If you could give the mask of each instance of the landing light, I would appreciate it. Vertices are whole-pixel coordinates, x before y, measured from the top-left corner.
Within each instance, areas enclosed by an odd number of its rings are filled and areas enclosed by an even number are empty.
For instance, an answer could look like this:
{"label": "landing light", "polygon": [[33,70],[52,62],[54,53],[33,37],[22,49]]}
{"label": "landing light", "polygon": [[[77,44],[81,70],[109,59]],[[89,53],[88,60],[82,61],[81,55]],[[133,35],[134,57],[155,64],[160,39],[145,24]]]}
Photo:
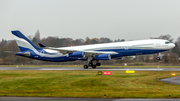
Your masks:
{"label": "landing light", "polygon": [[170,74],[173,76],[176,76],[176,74],[174,73]]}

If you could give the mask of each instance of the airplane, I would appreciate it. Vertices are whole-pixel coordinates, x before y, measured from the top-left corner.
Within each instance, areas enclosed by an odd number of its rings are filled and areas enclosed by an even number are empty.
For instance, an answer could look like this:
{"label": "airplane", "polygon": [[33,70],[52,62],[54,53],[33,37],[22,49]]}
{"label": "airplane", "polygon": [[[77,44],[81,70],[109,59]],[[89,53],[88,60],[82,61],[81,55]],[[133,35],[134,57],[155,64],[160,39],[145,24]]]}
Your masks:
{"label": "airplane", "polygon": [[159,39],[149,39],[145,40],[127,41],[123,42],[105,43],[99,44],[83,45],[79,46],[63,47],[57,48],[51,47],[47,47],[44,45],[40,43],[40,48],[35,45],[26,37],[18,30],[14,30],[16,31],[11,31],[20,50],[20,51],[21,52],[15,53],[15,55],[20,56],[46,61],[58,62],[73,61],[80,60],[87,61],[87,64],[83,65],[84,69],[88,69],[89,65],[90,66],[95,70],[96,66],[101,66],[101,64],[98,60],[109,60],[113,59],[116,60],[120,60],[124,57],[127,56],[142,55],[159,53],[165,51],[172,49],[175,45],[167,40]]}

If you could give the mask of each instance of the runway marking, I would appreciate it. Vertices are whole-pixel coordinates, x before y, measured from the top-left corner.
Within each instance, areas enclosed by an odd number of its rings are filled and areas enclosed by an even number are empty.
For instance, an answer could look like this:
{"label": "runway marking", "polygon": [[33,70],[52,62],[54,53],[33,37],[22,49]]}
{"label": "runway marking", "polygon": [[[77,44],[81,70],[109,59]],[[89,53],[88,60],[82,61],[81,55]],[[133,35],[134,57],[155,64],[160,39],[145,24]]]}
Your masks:
{"label": "runway marking", "polygon": [[[122,71],[126,71],[127,69],[76,69],[78,68],[73,69],[61,68],[57,69],[59,68],[43,68],[38,70],[95,70],[93,71],[102,70],[111,70]],[[129,70],[143,71],[162,71],[165,69],[160,69],[156,68],[158,69],[128,69]]]}

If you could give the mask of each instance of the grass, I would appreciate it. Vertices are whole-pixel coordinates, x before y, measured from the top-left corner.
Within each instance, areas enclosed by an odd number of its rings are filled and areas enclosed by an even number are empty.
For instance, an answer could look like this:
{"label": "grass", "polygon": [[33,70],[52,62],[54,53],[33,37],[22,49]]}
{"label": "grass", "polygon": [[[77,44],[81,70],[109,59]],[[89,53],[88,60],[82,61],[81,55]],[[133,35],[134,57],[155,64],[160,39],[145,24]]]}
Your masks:
{"label": "grass", "polygon": [[[83,65],[0,65],[0,67],[83,67]],[[99,67],[110,67],[125,68],[135,68],[133,67],[138,68],[180,68],[180,66],[150,66],[146,65],[142,66],[117,66],[107,65],[103,65]]]}
{"label": "grass", "polygon": [[7,70],[2,70],[0,73],[0,96],[20,96],[51,97],[91,97],[96,98],[103,97],[105,93],[108,98],[168,98],[170,94],[172,98],[180,98],[180,92],[179,85],[175,85],[166,83],[160,81],[156,81],[156,77],[161,78],[170,77],[171,73],[175,73],[180,74],[180,72],[160,71],[138,71],[134,74],[126,74],[125,71],[112,71],[112,75],[96,75],[98,71],[43,71],[31,70],[27,71],[19,70],[15,71]]}

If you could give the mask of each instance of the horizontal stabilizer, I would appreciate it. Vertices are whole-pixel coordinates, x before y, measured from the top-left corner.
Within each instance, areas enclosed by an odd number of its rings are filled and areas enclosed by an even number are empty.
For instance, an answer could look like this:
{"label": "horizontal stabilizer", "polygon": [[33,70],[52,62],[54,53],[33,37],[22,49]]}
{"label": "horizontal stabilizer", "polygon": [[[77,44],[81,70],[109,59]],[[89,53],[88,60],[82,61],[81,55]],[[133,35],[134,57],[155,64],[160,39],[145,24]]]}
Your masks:
{"label": "horizontal stabilizer", "polygon": [[17,52],[11,51],[3,51],[6,53],[13,53],[13,54]]}
{"label": "horizontal stabilizer", "polygon": [[47,47],[46,46],[40,43],[38,43],[40,47],[45,48],[43,47]]}
{"label": "horizontal stabilizer", "polygon": [[17,52],[19,53],[15,53],[15,55],[28,56],[30,56],[30,52]]}

